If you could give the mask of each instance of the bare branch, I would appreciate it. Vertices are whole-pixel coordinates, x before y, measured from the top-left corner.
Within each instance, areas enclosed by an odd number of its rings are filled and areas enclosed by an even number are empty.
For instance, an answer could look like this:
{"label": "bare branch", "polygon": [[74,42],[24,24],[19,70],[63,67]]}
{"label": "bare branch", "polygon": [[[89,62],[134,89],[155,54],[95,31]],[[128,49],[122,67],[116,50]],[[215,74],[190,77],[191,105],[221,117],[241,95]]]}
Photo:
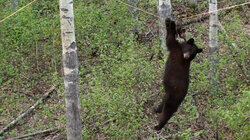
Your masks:
{"label": "bare branch", "polygon": [[44,100],[49,96],[52,91],[54,91],[54,90],[56,86],[52,86],[40,99],[36,101],[34,105],[32,106],[27,110],[19,116],[5,127],[1,130],[0,135],[0,136],[16,124],[18,123],[18,121],[25,117],[35,109],[33,108],[36,108],[38,106],[40,102]]}
{"label": "bare branch", "polygon": [[17,137],[6,139],[9,140],[21,139],[25,138],[34,137],[38,135],[47,135],[52,133],[56,133],[60,131],[60,129],[56,128],[51,128],[53,129],[41,130],[43,131],[38,131],[34,133],[29,134]]}

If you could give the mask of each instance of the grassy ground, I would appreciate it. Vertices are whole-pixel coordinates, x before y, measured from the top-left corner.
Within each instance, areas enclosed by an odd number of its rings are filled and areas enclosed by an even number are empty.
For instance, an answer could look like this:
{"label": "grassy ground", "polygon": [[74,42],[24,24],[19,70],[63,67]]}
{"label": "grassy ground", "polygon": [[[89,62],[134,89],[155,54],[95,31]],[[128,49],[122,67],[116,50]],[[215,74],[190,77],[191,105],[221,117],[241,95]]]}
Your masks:
{"label": "grassy ground", "polygon": [[[153,18],[143,13],[139,13],[141,40],[137,41],[132,33],[135,22],[127,7],[112,1],[85,1],[75,0],[75,18],[77,45],[79,50],[80,88],[83,128],[82,134],[85,139],[161,139],[216,139],[217,137],[225,139],[249,139],[249,109],[250,94],[248,85],[249,41],[249,11],[247,6],[219,13],[219,17],[228,34],[228,39],[223,32],[219,32],[219,48],[216,66],[217,70],[216,79],[218,87],[217,91],[212,87],[208,76],[210,69],[208,43],[208,21],[198,23],[187,26],[188,37],[194,37],[198,46],[206,50],[193,61],[191,68],[191,80],[188,94],[178,111],[161,132],[157,133],[151,128],[157,123],[157,116],[151,112],[153,107],[157,106],[164,93],[161,83],[165,60],[162,54],[157,32],[157,22],[153,23]],[[4,134],[3,138],[8,138],[54,127],[65,128],[65,112],[61,65],[61,47],[58,5],[58,1],[41,0],[28,7],[23,11],[4,22],[0,26],[0,130],[28,108],[54,84],[58,83],[59,87],[56,92],[16,126]],[[176,17],[187,16],[207,11],[207,2],[200,2],[196,11],[179,0],[175,0],[172,7]],[[0,0],[0,20],[14,11],[9,1]],[[156,12],[157,3],[153,1],[145,1],[138,4],[147,11]],[[47,137],[47,139],[53,139],[57,137],[65,137],[65,130]],[[236,4],[241,2],[224,1],[219,1],[219,7]],[[19,7],[22,6],[30,0],[19,0]],[[238,47],[233,47],[230,43],[236,43]]]}

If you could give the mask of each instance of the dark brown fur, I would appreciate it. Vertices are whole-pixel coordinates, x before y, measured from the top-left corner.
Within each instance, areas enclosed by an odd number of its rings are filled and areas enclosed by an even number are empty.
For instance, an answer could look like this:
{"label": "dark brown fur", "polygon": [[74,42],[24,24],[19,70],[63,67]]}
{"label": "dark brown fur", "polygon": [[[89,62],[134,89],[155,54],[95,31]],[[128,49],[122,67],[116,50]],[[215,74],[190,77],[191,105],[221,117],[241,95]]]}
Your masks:
{"label": "dark brown fur", "polygon": [[187,42],[179,43],[176,39],[177,34],[175,22],[168,19],[167,21],[166,19],[167,39],[166,37],[167,45],[168,49],[170,53],[167,61],[165,65],[165,68],[163,80],[163,84],[165,92],[165,96],[163,98],[162,102],[159,106],[155,111],[156,113],[160,113],[159,116],[159,123],[156,127],[155,125],[155,130],[161,130],[168,121],[177,110],[186,95],[188,90],[189,80],[189,74],[190,62],[195,58],[196,54],[202,52],[202,49],[197,48],[197,47],[194,43],[194,39],[189,39]]}

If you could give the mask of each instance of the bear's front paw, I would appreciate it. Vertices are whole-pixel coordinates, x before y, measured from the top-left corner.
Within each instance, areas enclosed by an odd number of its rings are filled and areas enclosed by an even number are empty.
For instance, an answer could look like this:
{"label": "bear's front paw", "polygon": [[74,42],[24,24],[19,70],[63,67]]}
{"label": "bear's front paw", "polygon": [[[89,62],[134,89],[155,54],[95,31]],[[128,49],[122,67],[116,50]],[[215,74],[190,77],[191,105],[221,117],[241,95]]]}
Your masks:
{"label": "bear's front paw", "polygon": [[170,30],[176,32],[176,25],[174,21],[170,21]]}

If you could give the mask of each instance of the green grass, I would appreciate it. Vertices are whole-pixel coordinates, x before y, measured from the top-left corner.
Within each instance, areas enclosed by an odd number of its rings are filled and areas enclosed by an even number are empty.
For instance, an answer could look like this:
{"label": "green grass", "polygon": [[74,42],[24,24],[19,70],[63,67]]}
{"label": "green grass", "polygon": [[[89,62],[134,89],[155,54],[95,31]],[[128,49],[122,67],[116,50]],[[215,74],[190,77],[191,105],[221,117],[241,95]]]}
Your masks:
{"label": "green grass", "polygon": [[[191,78],[189,92],[180,108],[161,133],[157,134],[152,128],[157,122],[157,118],[152,112],[153,107],[157,106],[164,93],[161,83],[165,60],[160,58],[161,47],[157,36],[151,36],[152,42],[147,44],[137,42],[132,32],[135,21],[128,11],[128,8],[113,1],[90,1],[84,2],[76,0],[74,4],[76,35],[79,57],[79,77],[83,127],[82,135],[86,139],[135,139],[139,138],[152,139],[166,138],[196,139],[213,139],[218,134],[220,138],[249,139],[249,88],[247,84],[248,80],[237,65],[236,61],[242,65],[244,72],[248,70],[248,49],[249,43],[245,25],[247,17],[242,9],[233,10],[229,13],[225,12],[220,13],[221,21],[230,37],[226,38],[225,33],[219,32],[219,48],[217,68],[217,74],[218,92],[211,92],[211,85],[208,75],[210,68],[208,49],[208,25],[199,23],[189,26],[188,37],[194,37],[197,45],[206,51],[197,57],[191,65]],[[52,84],[58,84],[59,88],[46,102],[41,104],[35,111],[19,122],[17,126],[5,133],[4,138],[25,134],[54,127],[65,128],[65,110],[62,77],[60,27],[58,7],[58,1],[41,0],[36,2],[18,14],[3,22],[0,26],[0,116],[0,128],[2,128],[33,104]],[[0,0],[0,19],[10,14],[13,10],[8,2]],[[153,20],[147,15],[140,13],[140,30],[147,33],[150,29],[145,23]],[[138,5],[151,12],[155,10],[157,4],[153,2],[148,3],[143,2]],[[206,1],[198,6],[198,11],[204,11],[206,7]],[[29,0],[19,0],[19,9]],[[178,6],[181,1],[173,1],[174,5]],[[238,48],[232,47],[231,43],[236,43]]]}

